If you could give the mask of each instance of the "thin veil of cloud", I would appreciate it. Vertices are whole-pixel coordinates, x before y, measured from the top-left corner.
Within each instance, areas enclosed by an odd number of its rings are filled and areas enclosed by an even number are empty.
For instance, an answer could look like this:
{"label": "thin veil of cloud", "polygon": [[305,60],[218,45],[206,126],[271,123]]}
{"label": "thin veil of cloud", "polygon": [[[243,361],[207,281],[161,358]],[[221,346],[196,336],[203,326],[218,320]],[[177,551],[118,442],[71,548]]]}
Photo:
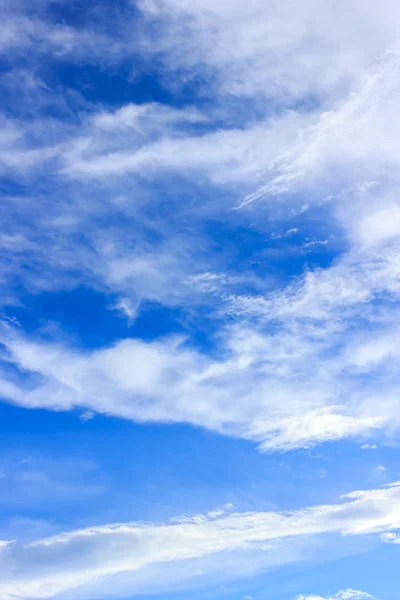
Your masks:
{"label": "thin veil of cloud", "polygon": [[301,595],[296,598],[296,600],[365,600],[373,600],[373,596],[366,592],[358,591],[360,590],[346,589],[348,590],[343,590],[336,593],[333,596],[325,597],[314,595]]}
{"label": "thin veil of cloud", "polygon": [[[90,597],[100,584],[105,594],[114,575],[138,571],[154,564],[200,559],[208,555],[215,555],[215,560],[226,551],[261,549],[268,551],[268,543],[274,545],[280,541],[324,534],[340,534],[348,536],[356,536],[389,531],[400,527],[398,506],[400,499],[398,483],[386,488],[353,492],[344,498],[342,503],[314,507],[289,513],[238,513],[199,515],[176,520],[167,525],[127,523],[88,528],[64,533],[23,545],[16,542],[4,542],[0,550],[0,563],[6,576],[0,584],[0,597],[5,599],[14,598],[36,599],[52,597],[70,592],[77,593],[81,598]],[[342,600],[368,598],[360,592],[349,590],[333,597]],[[130,595],[129,587],[122,590],[121,596]]]}

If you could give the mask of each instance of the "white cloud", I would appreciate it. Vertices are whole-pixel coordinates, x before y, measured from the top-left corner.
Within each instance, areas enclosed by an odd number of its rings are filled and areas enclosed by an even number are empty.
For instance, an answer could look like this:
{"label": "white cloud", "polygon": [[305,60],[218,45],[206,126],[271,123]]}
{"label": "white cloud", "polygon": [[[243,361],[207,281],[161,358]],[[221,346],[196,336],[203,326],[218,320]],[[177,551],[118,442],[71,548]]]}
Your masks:
{"label": "white cloud", "polygon": [[400,205],[393,205],[393,206],[380,210],[368,215],[359,223],[358,234],[361,243],[376,245],[389,240],[398,238],[400,229]]}
{"label": "white cloud", "polygon": [[160,127],[167,125],[198,123],[208,122],[208,120],[205,114],[195,108],[183,109],[177,109],[155,103],[145,104],[134,104],[130,103],[113,112],[109,112],[105,111],[94,115],[92,122],[94,127],[102,130],[109,131],[114,133],[119,130],[132,129],[137,129],[141,134],[152,132],[154,135]]}
{"label": "white cloud", "polygon": [[381,540],[384,542],[397,545],[400,544],[400,535],[392,532],[386,532],[381,535]]}
{"label": "white cloud", "polygon": [[[306,447],[313,443],[366,434],[378,427],[398,427],[398,371],[394,366],[400,362],[396,314],[391,303],[399,293],[398,252],[393,248],[389,254],[375,252],[373,257],[361,251],[353,251],[328,269],[306,273],[304,278],[277,292],[262,296],[243,296],[228,293],[225,288],[242,280],[236,276],[207,272],[186,281],[199,292],[217,294],[219,308],[242,319],[242,324],[227,330],[219,338],[219,358],[212,358],[192,349],[181,340],[165,340],[149,343],[138,340],[125,340],[108,349],[90,353],[25,338],[17,332],[8,331],[3,340],[10,353],[9,362],[31,374],[31,383],[13,378],[4,370],[1,384],[3,397],[25,406],[38,406],[61,410],[77,407],[140,421],[186,422],[254,440],[266,450]],[[178,276],[182,267],[178,257],[153,255],[155,259],[116,257],[108,249],[107,280],[114,290],[141,289],[141,296],[167,301],[183,289]],[[279,323],[279,329],[272,333],[263,327],[271,322]],[[374,377],[367,389],[362,383],[367,373]],[[177,282],[176,288],[169,289],[168,282],[174,277]],[[184,260],[190,270],[190,256],[186,252]],[[128,298],[119,307],[127,306],[133,316]],[[245,321],[258,318],[256,325]]]}
{"label": "white cloud", "polygon": [[367,434],[372,430],[384,426],[389,414],[386,406],[363,408],[363,404],[380,385],[378,377],[365,398],[359,396],[360,390],[353,390],[354,375],[350,374],[349,381],[343,376],[338,384],[338,373],[348,370],[348,363],[333,360],[331,374],[323,357],[320,364],[310,362],[324,347],[312,339],[298,340],[289,334],[269,337],[247,329],[235,329],[227,333],[225,342],[220,351],[223,358],[216,360],[191,348],[180,338],[169,338],[148,343],[133,339],[126,339],[109,348],[92,352],[81,352],[55,344],[36,343],[25,339],[9,326],[5,326],[3,340],[9,354],[3,358],[26,374],[19,384],[4,371],[1,386],[2,395],[15,403],[29,407],[43,407],[55,410],[68,410],[74,407],[139,421],[184,422],[205,427],[225,434],[239,436],[258,442],[264,450],[285,450],[348,436]]}
{"label": "white cloud", "polygon": [[[193,172],[202,172],[213,182],[219,185],[237,183],[254,186],[254,179],[258,179],[279,152],[283,152],[298,128],[310,122],[313,117],[297,115],[293,113],[284,114],[277,122],[262,121],[246,128],[233,127],[190,135],[189,131],[177,135],[176,127],[188,124],[207,120],[207,116],[195,114],[193,110],[181,111],[168,111],[160,107],[153,107],[151,111],[128,106],[121,110],[122,114],[101,114],[92,121],[97,128],[90,131],[87,140],[81,139],[67,147],[61,155],[64,166],[63,172],[74,177],[104,178],[132,173],[175,171],[187,177]],[[134,111],[136,124],[135,136],[127,130],[125,110],[130,115]],[[114,135],[112,143],[104,136],[105,122]],[[118,141],[118,147],[111,147]],[[115,137],[119,133],[121,138]]]}
{"label": "white cloud", "polygon": [[91,411],[85,411],[79,416],[79,420],[83,423],[85,423],[92,419],[95,415],[96,414]]}
{"label": "white cloud", "polygon": [[372,2],[353,1],[350,11],[346,2],[319,2],[315,0],[302,0],[294,6],[272,0],[264,1],[252,0],[244,5],[240,0],[214,2],[208,1],[142,0],[141,5],[148,12],[149,17],[165,23],[158,43],[146,46],[149,52],[155,50],[164,52],[172,67],[181,66],[195,72],[212,70],[223,93],[255,96],[259,93],[285,100],[315,94],[321,96],[341,89],[350,81],[398,35],[396,26],[400,19],[398,5],[392,0],[387,0],[379,7]]}
{"label": "white cloud", "polygon": [[[146,568],[151,565],[197,559],[209,555],[217,555],[216,559],[226,551],[263,548],[266,542],[277,543],[288,538],[326,534],[358,535],[382,532],[399,528],[400,487],[396,484],[388,488],[352,493],[342,504],[324,505],[288,513],[242,513],[201,515],[165,525],[129,523],[88,528],[65,533],[23,545],[17,542],[3,545],[0,551],[0,565],[4,574],[0,586],[0,599],[17,598],[31,599],[51,597],[69,592],[78,593],[80,597],[88,597],[93,591],[93,586],[101,585],[106,594],[113,577]],[[333,597],[342,600],[368,597],[349,591]],[[128,587],[121,591],[122,596],[130,593]]]}
{"label": "white cloud", "polygon": [[[267,179],[267,183],[245,200],[244,206],[260,198],[308,190],[310,198],[320,202],[325,198],[340,197],[340,192],[348,188],[357,199],[357,189],[362,200],[352,205],[349,201],[349,194],[345,194],[343,198],[345,220],[357,225],[371,208],[375,211],[383,207],[375,204],[377,198],[373,195],[367,206],[363,206],[368,191],[374,190],[377,183],[391,181],[390,177],[397,177],[398,149],[395,142],[397,135],[397,110],[400,91],[398,81],[400,45],[396,43],[369,69],[363,73],[363,77],[354,87],[350,95],[328,111],[321,112],[317,123],[301,131],[292,146],[280,155],[276,155],[275,170]],[[366,244],[368,232],[368,220],[358,235]],[[327,194],[322,191],[329,184],[330,190]],[[374,238],[379,240],[379,234],[373,232]],[[391,234],[387,229],[383,237]],[[387,228],[382,217],[382,226]],[[333,180],[332,171],[336,174]]]}
{"label": "white cloud", "polygon": [[296,598],[296,600],[362,600],[373,599],[373,596],[365,592],[357,590],[348,589],[337,592],[334,596],[325,597],[313,595],[301,595]]}
{"label": "white cloud", "polygon": [[[362,161],[362,179],[374,177],[377,164],[385,160],[388,167],[396,163],[394,123],[398,97],[396,85],[398,54],[395,49],[367,78],[357,93],[336,110],[323,115],[316,126],[308,126],[318,118],[318,114],[303,116],[290,114],[243,129],[230,129],[198,135],[182,134],[176,124],[205,119],[192,110],[178,111],[154,105],[135,106],[130,104],[114,113],[101,113],[93,117],[86,136],[73,139],[57,151],[63,169],[76,177],[102,177],[132,173],[174,171],[190,177],[193,170],[203,172],[217,185],[240,182],[245,189],[270,172],[268,185],[261,190],[261,194],[300,190],[312,181],[326,186],[333,183],[326,179],[329,168],[340,174],[342,186],[354,180],[354,165]],[[376,290],[398,291],[397,246],[372,255],[371,248],[383,242],[395,242],[397,205],[384,191],[387,208],[377,208],[378,203],[382,203],[381,188],[354,188],[338,198],[338,207],[335,211],[356,247],[348,257],[344,256],[339,267],[308,275],[319,284],[310,289],[309,297],[315,302],[333,304],[364,303],[372,298]],[[160,298],[179,286],[181,261],[164,253],[138,258],[136,253],[113,259],[112,254],[103,255],[103,276],[110,286],[144,287],[143,296]],[[239,298],[235,299],[234,309],[237,313],[258,312],[262,305],[268,313],[271,303],[261,298]],[[8,163],[11,159],[14,165],[33,163],[41,156],[53,155],[55,150],[36,150],[14,156],[9,147],[5,153]],[[293,137],[302,129],[293,150],[287,150]],[[135,135],[120,133],[131,127],[135,123]],[[304,309],[314,309],[307,301]],[[172,263],[160,266],[163,262],[171,259]],[[389,130],[384,140],[380,136]],[[324,293],[321,287],[329,283]],[[105,129],[113,136],[105,135]]]}

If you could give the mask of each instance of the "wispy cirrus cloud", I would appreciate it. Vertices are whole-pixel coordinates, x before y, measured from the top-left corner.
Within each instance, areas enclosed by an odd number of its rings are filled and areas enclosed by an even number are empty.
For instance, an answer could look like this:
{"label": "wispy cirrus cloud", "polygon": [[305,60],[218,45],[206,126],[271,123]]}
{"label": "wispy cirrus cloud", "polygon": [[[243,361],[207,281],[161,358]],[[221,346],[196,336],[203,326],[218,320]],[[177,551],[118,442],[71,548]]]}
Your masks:
{"label": "wispy cirrus cloud", "polygon": [[[389,41],[390,33],[380,29],[372,43],[364,37],[366,22],[357,23],[366,45],[362,61],[369,61],[367,74],[352,84],[353,95],[331,99],[330,111],[321,114],[320,107],[268,114],[240,124],[232,122],[233,106],[200,109],[189,104],[181,109],[156,103],[130,104],[112,110],[88,105],[78,120],[13,117],[5,119],[2,156],[5,174],[51,191],[4,197],[4,217],[14,234],[1,238],[8,255],[2,268],[7,303],[18,279],[31,291],[72,288],[82,282],[118,297],[115,302],[132,320],[144,299],[170,306],[207,305],[224,317],[239,320],[237,327],[223,326],[218,360],[179,342],[122,341],[108,350],[85,354],[57,343],[47,346],[19,335],[4,336],[12,364],[44,379],[31,387],[4,372],[3,396],[22,405],[66,409],[76,406],[138,420],[183,421],[255,440],[268,449],[286,449],[368,432],[389,422],[396,427],[395,411],[398,382],[392,366],[398,362],[394,308],[399,292],[398,204],[394,192],[397,138],[396,125],[398,53],[396,45],[371,68],[371,53]],[[330,267],[310,269],[297,279],[280,283],[272,294],[261,276],[226,268],[231,257],[212,251],[214,242],[203,229],[209,217],[227,226],[249,224],[255,214],[258,231],[267,232],[279,198],[283,201],[279,220],[293,230],[292,216],[324,204],[348,247]],[[143,5],[150,19],[176,19],[177,29],[195,28],[199,56],[184,55],[188,61],[208,62],[206,47],[216,30],[225,38],[242,31],[244,46],[251,42],[240,26],[243,16],[254,25],[266,21],[264,8],[256,2],[250,9],[236,3],[228,17],[222,6],[177,5],[167,17],[164,4]],[[287,36],[261,46],[261,36],[249,52],[249,60],[286,48],[307,43],[306,18],[299,29],[282,7],[269,5],[275,32],[279,23],[291,23]],[[152,183],[169,177],[174,217],[166,216],[161,196]],[[213,68],[218,69],[231,61],[241,68],[234,48],[217,47]],[[239,211],[231,211],[250,190],[259,189]],[[279,72],[296,97],[306,93]],[[202,187],[197,198],[186,201],[195,180]],[[137,382],[126,376],[132,365],[139,364]],[[244,283],[255,283],[261,292],[243,293]],[[207,286],[203,276],[210,273],[224,274]],[[166,39],[160,51],[175,54]],[[365,388],[365,375],[374,376],[375,382]],[[139,359],[141,352],[150,359],[146,368]],[[53,202],[53,193],[61,188],[67,190]],[[265,209],[259,201],[269,196],[271,203]],[[316,12],[314,25],[327,15]],[[304,15],[316,6],[306,2]],[[29,256],[30,269],[22,267]],[[177,202],[183,189],[185,201]],[[135,401],[137,393],[146,403]]]}
{"label": "wispy cirrus cloud", "polygon": [[[393,403],[396,392],[396,380],[388,380],[384,366],[381,377],[385,382],[386,403],[376,404],[376,398],[382,391],[379,366],[376,370],[376,380],[367,391],[363,389],[364,369],[351,364],[352,354],[347,357],[345,347],[335,356],[330,356],[330,346],[311,331],[299,338],[296,332],[267,336],[248,329],[235,328],[225,334],[224,345],[219,348],[220,358],[213,359],[190,346],[184,338],[173,337],[151,342],[128,338],[111,347],[91,352],[82,352],[54,343],[32,342],[7,325],[2,341],[8,352],[2,358],[14,371],[3,370],[2,395],[21,406],[61,410],[80,408],[118,416],[140,422],[188,423],[230,435],[240,436],[259,443],[264,450],[286,450],[350,436],[368,435],[376,429],[396,426]],[[358,376],[360,380],[359,388],[354,386]],[[21,379],[17,372],[25,374]]]}
{"label": "wispy cirrus cloud", "polygon": [[[337,93],[341,86],[353,81],[371,60],[385,50],[397,35],[396,24],[400,18],[397,5],[389,0],[382,10],[373,3],[352,2],[350,19],[346,4],[327,2],[321,4],[313,0],[304,0],[294,7],[274,1],[262,2],[255,0],[245,5],[238,1],[204,2],[193,0],[189,2],[164,0],[142,0],[141,6],[151,18],[166,25],[155,48],[170,60],[171,67],[182,66],[195,72],[212,73],[215,77],[221,92],[226,94],[255,96],[259,93],[283,101],[315,94],[318,99],[324,99],[325,94]],[[371,31],[371,21],[376,25]]]}
{"label": "wispy cirrus cloud", "polygon": [[373,599],[373,596],[365,592],[359,590],[347,589],[348,590],[343,590],[336,593],[333,596],[325,597],[314,595],[302,595],[298,596],[296,600],[362,600]]}
{"label": "wispy cirrus cloud", "polygon": [[[250,552],[256,549],[268,553],[269,545],[276,551],[285,540],[292,540],[326,534],[339,534],[349,536],[359,536],[399,528],[398,505],[400,501],[399,486],[396,484],[386,488],[367,491],[353,492],[340,503],[309,508],[288,513],[240,513],[199,515],[162,525],[152,524],[124,523],[76,530],[25,544],[16,542],[4,543],[0,550],[0,564],[6,574],[0,584],[0,598],[45,598],[72,593],[84,598],[93,596],[100,587],[107,596],[115,574],[132,574],[151,565],[180,561],[184,570],[186,561],[198,560],[212,554],[217,562],[228,551],[246,550]],[[341,600],[369,598],[359,592],[349,590],[333,597]],[[119,590],[118,595],[125,596],[130,593],[129,586]]]}

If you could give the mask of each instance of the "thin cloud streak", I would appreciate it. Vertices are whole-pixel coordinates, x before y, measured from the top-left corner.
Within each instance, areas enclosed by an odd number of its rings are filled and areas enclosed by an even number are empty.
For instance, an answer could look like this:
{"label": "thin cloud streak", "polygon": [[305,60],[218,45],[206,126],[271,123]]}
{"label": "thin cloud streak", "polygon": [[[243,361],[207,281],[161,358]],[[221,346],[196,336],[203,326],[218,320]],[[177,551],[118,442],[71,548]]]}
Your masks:
{"label": "thin cloud streak", "polygon": [[[118,573],[134,572],[153,564],[199,559],[210,554],[218,556],[224,552],[241,549],[263,548],[266,542],[273,544],[277,541],[298,536],[313,536],[323,534],[336,534],[355,536],[385,532],[388,536],[391,530],[400,528],[400,488],[398,483],[376,490],[354,492],[344,497],[342,504],[324,505],[286,513],[242,513],[198,515],[191,518],[187,517],[165,525],[127,523],[82,529],[21,545],[16,542],[4,542],[0,549],[0,563],[6,576],[0,584],[0,599],[5,600],[11,598],[38,599],[52,597],[75,589],[81,597],[85,597],[85,587],[90,598],[90,585],[101,581],[107,587],[107,579]],[[343,595],[340,599],[356,597]]]}

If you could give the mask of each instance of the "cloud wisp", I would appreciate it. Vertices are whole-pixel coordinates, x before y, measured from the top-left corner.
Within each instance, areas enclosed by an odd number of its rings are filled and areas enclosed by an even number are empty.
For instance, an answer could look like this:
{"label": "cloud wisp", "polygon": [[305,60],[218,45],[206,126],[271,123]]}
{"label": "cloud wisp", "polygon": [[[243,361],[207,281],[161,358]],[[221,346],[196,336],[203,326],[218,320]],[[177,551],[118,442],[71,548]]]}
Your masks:
{"label": "cloud wisp", "polygon": [[[352,492],[340,504],[324,505],[286,513],[213,513],[177,519],[166,525],[128,523],[88,528],[69,532],[22,545],[17,542],[4,542],[0,550],[0,565],[4,574],[0,586],[0,597],[5,600],[11,598],[37,599],[52,597],[75,591],[82,597],[90,597],[96,586],[101,585],[105,591],[114,574],[134,572],[153,564],[199,559],[208,555],[216,555],[216,559],[225,552],[243,549],[268,549],[268,545],[287,539],[325,534],[335,534],[355,536],[385,532],[391,536],[390,530],[400,529],[399,511],[400,501],[400,484],[393,484],[385,488]],[[365,598],[358,592],[348,592],[333,598]]]}
{"label": "cloud wisp", "polygon": [[[295,333],[275,336],[262,335],[249,329],[236,328],[226,333],[221,359],[213,359],[188,345],[184,338],[175,337],[149,342],[133,339],[122,340],[112,347],[90,352],[79,351],[58,344],[29,341],[8,325],[4,330],[3,343],[7,350],[1,385],[2,396],[26,408],[45,408],[62,411],[79,408],[142,422],[187,423],[229,435],[239,436],[259,443],[264,450],[288,450],[351,436],[365,436],[386,425],[389,413],[394,427],[390,395],[386,405],[375,406],[374,399],[382,391],[379,376],[381,364],[376,365],[376,382],[362,396],[354,384],[354,378],[364,376],[363,362],[369,369],[368,341],[358,340],[359,354],[358,365],[353,354],[348,355],[345,347],[333,357],[320,358],[322,353],[329,354],[330,349],[310,331],[298,341]],[[395,394],[395,381],[388,381],[384,366],[382,374],[388,393]],[[347,404],[338,405],[337,398],[347,395]],[[382,361],[387,356],[384,345]],[[337,381],[342,372],[340,387]]]}
{"label": "cloud wisp", "polygon": [[296,598],[296,600],[369,600],[373,600],[374,597],[366,592],[358,590],[348,589],[346,590],[342,590],[329,597],[316,595],[301,595]]}

